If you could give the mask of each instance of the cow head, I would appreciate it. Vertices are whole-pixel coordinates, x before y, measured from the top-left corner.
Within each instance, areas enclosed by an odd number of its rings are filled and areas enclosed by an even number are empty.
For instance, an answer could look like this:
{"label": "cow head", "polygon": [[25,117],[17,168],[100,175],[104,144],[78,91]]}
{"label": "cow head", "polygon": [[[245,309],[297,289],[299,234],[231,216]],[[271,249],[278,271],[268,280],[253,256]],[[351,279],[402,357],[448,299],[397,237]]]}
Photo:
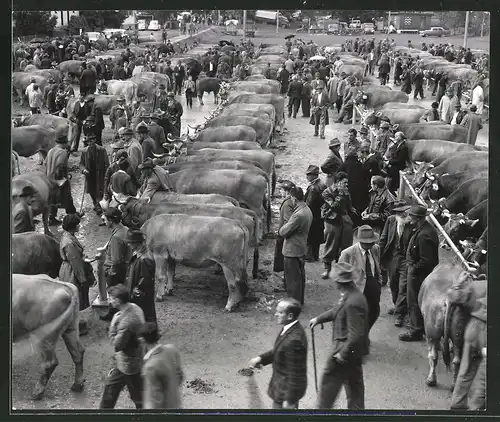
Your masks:
{"label": "cow head", "polygon": [[452,287],[448,291],[448,298],[450,303],[458,305],[467,305],[473,293],[470,287],[473,278],[470,272],[466,271],[462,271],[455,281],[454,279]]}
{"label": "cow head", "polygon": [[357,104],[362,105],[366,105],[368,102],[369,98],[369,94],[364,92],[363,90],[359,90],[357,94],[354,99],[354,103]]}
{"label": "cow head", "polygon": [[455,244],[469,236],[471,231],[479,221],[478,219],[471,219],[462,213],[456,214],[449,214],[447,209],[442,213],[443,217],[448,216],[448,220],[444,227],[444,229],[451,239]]}
{"label": "cow head", "polygon": [[204,129],[205,124],[201,124],[195,127],[188,125],[187,124],[188,128],[194,129],[195,130],[195,134],[197,134],[202,130]]}
{"label": "cow head", "polygon": [[440,223],[444,225],[445,223],[448,219],[451,214],[446,208],[446,198],[440,198],[439,200],[435,201],[431,199],[430,201],[431,203],[431,207],[432,213]]}
{"label": "cow head", "polygon": [[433,200],[438,198],[440,194],[440,190],[442,187],[440,177],[447,175],[447,173],[442,175],[434,174],[429,171],[424,172],[425,180],[422,185],[419,186],[418,190],[422,199],[427,200],[433,199]]}
{"label": "cow head", "polygon": [[[376,113],[375,111],[370,111],[364,115],[362,119],[362,123],[365,125],[369,126],[378,125],[379,121],[380,121],[379,118],[382,114],[380,112]],[[380,116],[377,115],[380,113]]]}
{"label": "cow head", "polygon": [[430,163],[426,163],[421,161],[416,161],[413,166],[415,175],[413,179],[413,184],[419,193],[426,180],[427,181],[434,182],[435,178],[431,171],[434,166]]}
{"label": "cow head", "polygon": [[12,123],[13,127],[22,127],[28,115],[16,115],[12,117]]}

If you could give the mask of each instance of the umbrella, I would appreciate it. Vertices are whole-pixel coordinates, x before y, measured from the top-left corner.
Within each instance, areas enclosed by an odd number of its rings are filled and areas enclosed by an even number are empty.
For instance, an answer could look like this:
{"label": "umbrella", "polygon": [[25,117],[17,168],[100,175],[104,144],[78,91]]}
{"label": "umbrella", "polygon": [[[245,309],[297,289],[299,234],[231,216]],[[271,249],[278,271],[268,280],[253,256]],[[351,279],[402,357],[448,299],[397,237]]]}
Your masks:
{"label": "umbrella", "polygon": [[292,34],[293,35],[288,35],[283,38],[285,39],[290,39],[296,36]]}
{"label": "umbrella", "polygon": [[317,55],[312,57],[308,60],[312,61],[316,61],[325,60],[327,59],[323,56]]}

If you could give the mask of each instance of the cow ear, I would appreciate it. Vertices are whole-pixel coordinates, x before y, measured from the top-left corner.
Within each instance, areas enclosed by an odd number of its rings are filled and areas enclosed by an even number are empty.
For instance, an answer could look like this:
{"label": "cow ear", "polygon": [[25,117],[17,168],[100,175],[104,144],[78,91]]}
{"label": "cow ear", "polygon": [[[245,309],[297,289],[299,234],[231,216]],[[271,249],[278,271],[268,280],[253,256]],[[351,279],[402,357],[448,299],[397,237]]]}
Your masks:
{"label": "cow ear", "polygon": [[432,163],[429,163],[429,168],[431,168],[431,169],[435,167]]}
{"label": "cow ear", "polygon": [[459,244],[463,246],[464,248],[466,245],[466,241],[464,240],[459,240]]}
{"label": "cow ear", "polygon": [[379,118],[382,117],[383,113],[382,115],[382,111],[381,113],[380,111],[376,113],[375,116]]}
{"label": "cow ear", "polygon": [[462,218],[464,217],[464,214],[463,213],[459,213],[458,212],[457,217]]}
{"label": "cow ear", "polygon": [[465,220],[464,219],[460,219],[459,222],[459,224],[463,225],[464,223],[465,225]]}
{"label": "cow ear", "polygon": [[415,164],[419,165],[419,166],[423,164],[425,162],[421,161],[415,161]]}
{"label": "cow ear", "polygon": [[448,173],[443,173],[441,176],[442,177],[447,176],[450,174]]}
{"label": "cow ear", "polygon": [[476,220],[472,220],[470,224],[470,227],[474,227],[479,221],[479,219],[474,219]]}

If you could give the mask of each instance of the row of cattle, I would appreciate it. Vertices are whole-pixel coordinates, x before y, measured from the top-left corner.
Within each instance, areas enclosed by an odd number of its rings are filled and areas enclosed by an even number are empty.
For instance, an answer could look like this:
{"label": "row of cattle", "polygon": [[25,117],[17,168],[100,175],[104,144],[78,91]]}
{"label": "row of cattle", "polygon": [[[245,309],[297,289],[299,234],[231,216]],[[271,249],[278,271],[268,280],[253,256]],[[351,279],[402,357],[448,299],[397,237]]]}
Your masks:
{"label": "row of cattle", "polygon": [[[204,267],[216,263],[221,267],[228,284],[229,296],[225,309],[229,311],[235,308],[248,291],[247,278],[247,265],[250,248],[254,249],[253,277],[258,276],[259,244],[262,239],[267,214],[267,232],[270,225],[270,202],[276,180],[273,154],[265,149],[272,139],[278,116],[283,116],[284,104],[269,94],[263,95],[245,91],[236,91],[231,99],[231,105],[218,111],[219,115],[195,129],[195,134],[182,137],[182,155],[177,157],[173,147],[180,141],[170,139],[165,146],[165,154],[159,154],[158,164],[163,163],[169,172],[175,192],[156,192],[149,202],[142,202],[134,198],[115,195],[115,203],[122,211],[124,225],[130,225],[139,219],[156,263],[157,296],[163,296],[165,284],[169,295],[172,291],[176,263],[194,267]],[[46,223],[49,210],[49,199],[57,196],[58,185],[40,171],[21,173],[12,179],[12,197],[17,197],[25,186],[30,185],[37,191],[33,205],[33,215],[44,214],[45,234],[33,232],[12,235],[13,305],[14,340],[30,334],[50,339],[50,343],[43,342],[44,356],[53,356],[53,348],[62,334],[76,367],[73,391],[80,391],[83,386],[83,348],[78,339],[78,294],[76,287],[50,279],[58,276],[61,261],[58,242],[51,236]],[[22,124],[32,124],[24,128],[44,128],[56,131],[69,123],[49,115],[32,116],[47,121],[23,119]],[[44,373],[36,385],[33,397],[40,400],[51,374],[57,365],[57,360],[49,359],[44,364]],[[31,321],[23,310],[27,307],[38,312],[36,321]],[[48,324],[55,319],[58,324]]]}

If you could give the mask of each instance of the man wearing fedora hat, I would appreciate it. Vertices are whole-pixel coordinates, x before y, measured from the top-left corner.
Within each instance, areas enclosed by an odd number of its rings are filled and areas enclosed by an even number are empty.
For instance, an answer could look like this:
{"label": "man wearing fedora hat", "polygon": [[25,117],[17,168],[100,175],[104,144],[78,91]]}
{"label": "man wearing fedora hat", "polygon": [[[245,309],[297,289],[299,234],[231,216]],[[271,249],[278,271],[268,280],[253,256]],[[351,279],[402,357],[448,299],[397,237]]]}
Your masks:
{"label": "man wearing fedora hat", "polygon": [[[171,125],[169,120],[162,118],[158,112],[154,112],[152,113],[144,115],[144,120],[149,130],[149,136],[154,140],[155,146],[155,153],[160,154],[164,152],[163,144],[167,142],[166,140],[166,136],[171,129]],[[161,125],[158,123],[161,122]]]}
{"label": "man wearing fedora hat", "polygon": [[314,126],[314,136],[318,136],[318,131],[321,139],[325,139],[325,126],[329,124],[328,109],[329,100],[327,95],[324,91],[322,85],[319,85],[316,90],[311,100],[311,113],[310,124]]}
{"label": "man wearing fedora hat", "polygon": [[73,138],[71,141],[71,152],[77,152],[79,147],[80,138],[83,130],[83,126],[84,122],[89,115],[90,109],[88,105],[85,100],[85,96],[81,91],[78,98],[73,107],[73,116],[69,118],[76,125]]}
{"label": "man wearing fedora hat", "polygon": [[155,262],[145,242],[145,235],[140,229],[140,225],[137,219],[133,217],[132,226],[128,231],[126,240],[132,254],[128,266],[125,284],[129,290],[131,301],[139,306],[144,313],[145,321],[156,324],[157,320],[155,306]]}
{"label": "man wearing fedora hat", "polygon": [[61,221],[56,218],[58,210],[59,204],[62,203],[67,214],[72,214],[76,213],[81,217],[84,215],[76,212],[71,193],[70,181],[71,175],[69,175],[68,166],[69,150],[67,136],[61,135],[56,138],[56,145],[48,151],[46,162],[46,174],[48,178],[56,182],[59,186],[58,198],[52,198],[50,202],[52,203],[51,207],[49,223],[52,225],[56,225],[61,224]]}
{"label": "man wearing fedora hat", "polygon": [[326,159],[321,166],[321,169],[323,173],[327,174],[326,182],[326,186],[330,186],[333,182],[333,178],[334,174],[338,172],[343,163],[340,153],[340,149],[341,143],[338,138],[334,138],[329,141],[328,148],[330,151]]}
{"label": "man wearing fedora hat", "polygon": [[368,322],[370,331],[380,314],[380,300],[382,279],[382,275],[380,265],[380,250],[378,245],[379,235],[368,225],[363,225],[358,228],[357,236],[358,242],[343,250],[339,258],[339,262],[348,262],[356,271],[357,275],[354,280],[356,286],[365,296],[368,306]]}
{"label": "man wearing fedora hat", "polygon": [[379,155],[381,159],[386,152],[387,148],[391,141],[391,134],[389,130],[391,126],[388,122],[382,121],[380,124],[380,128],[377,134],[375,141],[375,145],[374,149],[375,153]]}
{"label": "man wearing fedora hat", "polygon": [[427,207],[420,205],[413,205],[408,212],[410,216],[413,232],[408,245],[406,259],[408,267],[407,272],[407,298],[410,321],[410,331],[400,334],[399,339],[403,341],[419,341],[423,338],[424,330],[423,317],[418,302],[418,297],[421,285],[426,277],[430,274],[439,262],[439,243],[437,231],[426,219],[427,211]]}
{"label": "man wearing fedora hat", "polygon": [[313,217],[311,211],[304,202],[304,195],[302,189],[298,187],[294,187],[291,191],[291,198],[294,209],[293,213],[290,217],[289,221],[278,230],[278,234],[284,238],[282,253],[284,257],[284,277],[288,296],[296,299],[304,305],[305,278],[304,259],[307,252],[307,238]]}
{"label": "man wearing fedora hat", "polygon": [[[405,246],[409,240],[408,236],[409,218],[407,212],[410,207],[404,200],[398,200],[393,203],[392,214],[387,219],[381,234],[379,242],[380,256],[380,265],[382,269],[387,271],[392,298],[393,305],[396,306],[399,294],[400,278],[400,271],[401,267],[407,268],[404,262],[406,251]],[[397,322],[401,320],[401,327],[405,313],[397,312]],[[394,307],[388,312],[391,314],[396,314]],[[406,296],[406,289],[402,293]]]}
{"label": "man wearing fedora hat", "polygon": [[16,234],[35,231],[35,228],[33,220],[33,212],[31,207],[34,200],[34,195],[38,192],[31,186],[24,186],[19,196],[14,203],[11,213],[12,215],[12,232]]}
{"label": "man wearing fedora hat", "polygon": [[371,140],[369,136],[369,132],[367,127],[366,126],[362,126],[358,132],[359,136],[359,138],[360,146],[364,144],[372,145],[371,144]]}
{"label": "man wearing fedora hat", "polygon": [[84,142],[85,147],[81,154],[80,163],[81,170],[85,177],[85,192],[91,196],[94,207],[94,211],[99,215],[103,212],[99,203],[103,198],[106,172],[109,166],[109,159],[104,147],[96,144],[96,135],[92,133],[85,137]]}
{"label": "man wearing fedora hat", "polygon": [[149,129],[147,125],[142,121],[137,127],[136,131],[137,131],[138,140],[141,145],[142,151],[142,156],[144,161],[149,158],[153,160],[154,156],[153,154],[155,151],[155,142],[149,135]]}
{"label": "man wearing fedora hat", "polygon": [[376,154],[371,150],[369,145],[364,144],[359,147],[358,153],[358,158],[364,167],[362,172],[366,186],[367,192],[371,189],[371,183],[372,177],[378,175],[385,176],[385,172],[382,168],[383,161],[378,154]]}
{"label": "man wearing fedora hat", "polygon": [[310,164],[306,172],[306,176],[309,183],[305,195],[305,202],[312,212],[313,218],[309,232],[307,242],[308,251],[305,260],[309,262],[314,262],[319,260],[319,252],[320,246],[324,241],[324,226],[321,214],[321,208],[324,203],[322,192],[327,188],[319,176],[319,166],[311,165]]}
{"label": "man wearing fedora hat", "polygon": [[400,171],[404,170],[410,162],[410,159],[408,146],[404,133],[399,131],[395,134],[394,138],[390,138],[392,141],[384,156],[385,166],[385,170],[387,174],[387,187],[392,194],[395,195],[400,185]]}
{"label": "man wearing fedora hat", "polygon": [[111,128],[115,130],[115,136],[121,127],[127,127],[130,120],[130,111],[125,103],[125,98],[120,95],[117,99],[117,104],[112,107],[110,111],[110,115],[109,117],[111,124]]}
{"label": "man wearing fedora hat", "polygon": [[[290,191],[295,187],[294,183],[288,180],[281,181],[281,188],[284,194],[285,198],[281,204],[277,232],[282,226],[288,222],[294,210],[293,202],[290,195]],[[284,271],[284,259],[282,251],[283,247],[284,238],[278,235],[277,234],[276,241],[273,268],[273,272],[280,272]],[[286,284],[285,286],[285,292],[286,290]]]}
{"label": "man wearing fedora hat", "polygon": [[152,159],[146,158],[139,167],[143,176],[143,183],[138,192],[139,199],[146,200],[151,199],[156,191],[167,191],[165,192],[173,191],[173,185],[166,170],[154,164]]}
{"label": "man wearing fedora hat", "polygon": [[100,107],[95,104],[95,96],[92,94],[88,94],[85,98],[86,105],[88,109],[86,123],[84,121],[84,134],[90,133],[94,133],[96,136],[96,144],[102,146],[102,133],[105,127],[105,125],[103,117],[103,113]]}
{"label": "man wearing fedora hat", "polygon": [[[120,149],[113,152],[112,163],[107,170],[104,181],[104,199],[109,202],[111,199],[113,193],[121,194],[129,196],[135,196],[137,193],[137,189],[139,185],[135,172],[131,167],[127,151]],[[113,144],[116,148],[116,144]]]}
{"label": "man wearing fedora hat", "polygon": [[369,328],[368,306],[366,299],[356,286],[355,281],[357,277],[356,269],[348,263],[340,262],[334,266],[332,275],[340,292],[340,299],[333,308],[310,320],[309,325],[311,329],[320,324],[331,321],[333,322],[333,348],[328,360],[322,377],[318,401],[318,409],[331,409],[342,387],[345,386],[347,398],[347,408],[351,410],[361,410],[365,408],[364,397],[364,385],[362,365],[364,356],[369,355],[369,340],[368,336]]}

